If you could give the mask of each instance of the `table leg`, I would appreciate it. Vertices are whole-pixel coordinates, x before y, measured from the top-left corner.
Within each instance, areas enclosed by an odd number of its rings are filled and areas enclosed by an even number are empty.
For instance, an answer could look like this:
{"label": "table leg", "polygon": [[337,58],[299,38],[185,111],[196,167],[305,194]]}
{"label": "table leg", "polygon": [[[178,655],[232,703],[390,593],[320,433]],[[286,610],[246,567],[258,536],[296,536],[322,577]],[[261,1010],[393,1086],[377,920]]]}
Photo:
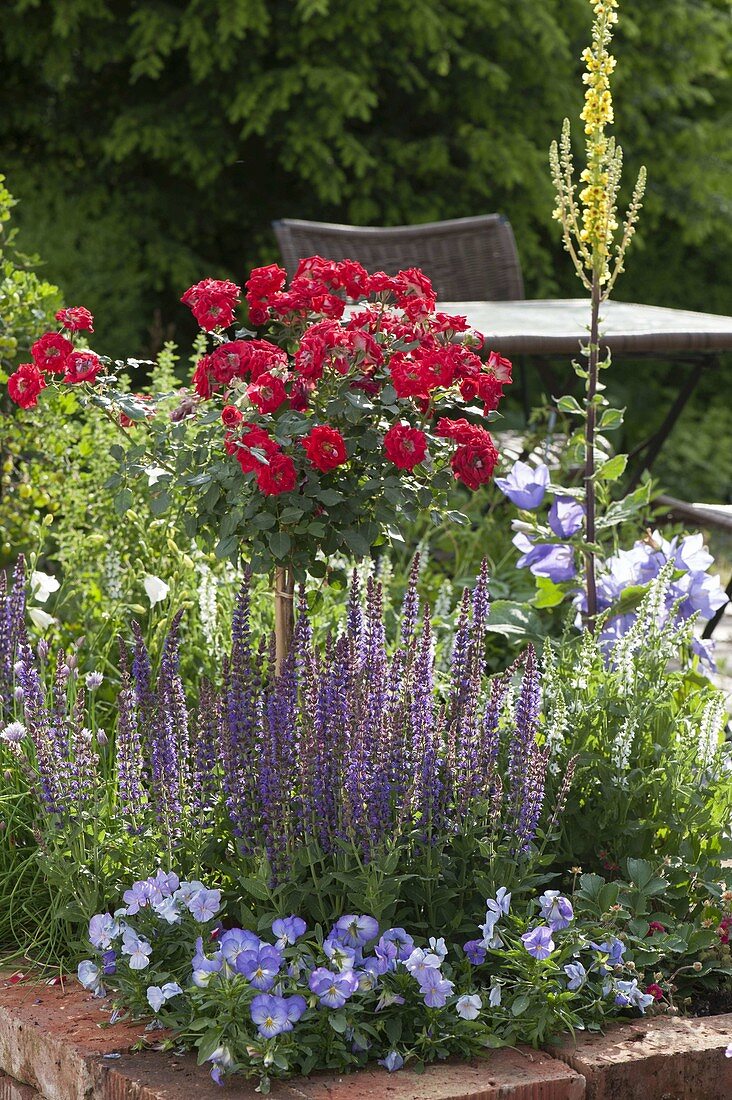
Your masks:
{"label": "table leg", "polygon": [[659,428],[642,447],[637,449],[646,452],[638,464],[630,481],[628,491],[632,491],[640,482],[642,473],[651,468],[697,385],[705,368],[701,359],[694,362],[692,369],[684,385],[678,394]]}

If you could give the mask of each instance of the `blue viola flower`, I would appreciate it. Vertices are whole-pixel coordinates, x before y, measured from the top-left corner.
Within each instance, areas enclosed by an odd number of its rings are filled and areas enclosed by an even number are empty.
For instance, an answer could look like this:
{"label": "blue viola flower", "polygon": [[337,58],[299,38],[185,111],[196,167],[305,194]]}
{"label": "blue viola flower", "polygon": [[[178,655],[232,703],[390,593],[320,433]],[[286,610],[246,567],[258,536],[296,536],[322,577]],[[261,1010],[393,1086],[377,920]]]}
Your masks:
{"label": "blue viola flower", "polygon": [[284,998],[265,993],[261,993],[252,1000],[250,1008],[251,1019],[257,1025],[259,1033],[262,1037],[269,1039],[290,1029],[292,1025],[289,1019],[287,1002]]}
{"label": "blue viola flower", "polygon": [[521,939],[527,952],[539,961],[544,960],[548,958],[556,948],[552,936],[552,930],[548,927],[544,925],[538,925],[533,929],[522,935]]}
{"label": "blue viola flower", "polygon": [[587,973],[583,965],[577,961],[564,966],[564,971],[569,979],[567,986],[568,991],[577,991],[586,979]]}
{"label": "blue viola flower", "polygon": [[539,901],[541,905],[541,915],[548,923],[551,929],[556,932],[568,927],[574,916],[571,902],[556,890],[546,890],[544,894],[540,896]]}
{"label": "blue viola flower", "polygon": [[352,970],[345,970],[338,973],[319,967],[312,971],[308,982],[310,990],[318,996],[322,1005],[331,1008],[341,1008],[358,987],[358,978]]}
{"label": "blue viola flower", "polygon": [[277,948],[283,948],[288,944],[293,945],[305,932],[307,927],[305,921],[301,918],[293,915],[285,918],[277,918],[272,924],[272,932],[277,937]]}
{"label": "blue viola flower", "polygon": [[241,952],[236,959],[236,970],[244,976],[254,988],[264,991],[269,990],[274,984],[278,976],[283,959],[281,952],[274,946],[267,944],[262,944],[255,950]]}
{"label": "blue viola flower", "polygon": [[337,920],[331,932],[331,937],[336,939],[347,947],[355,948],[364,946],[369,942],[377,937],[379,933],[379,924],[373,917],[365,915],[346,915]]}
{"label": "blue viola flower", "polygon": [[383,1066],[390,1072],[395,1072],[402,1068],[404,1064],[404,1058],[397,1052],[392,1050],[382,1059],[378,1059],[378,1064]]}

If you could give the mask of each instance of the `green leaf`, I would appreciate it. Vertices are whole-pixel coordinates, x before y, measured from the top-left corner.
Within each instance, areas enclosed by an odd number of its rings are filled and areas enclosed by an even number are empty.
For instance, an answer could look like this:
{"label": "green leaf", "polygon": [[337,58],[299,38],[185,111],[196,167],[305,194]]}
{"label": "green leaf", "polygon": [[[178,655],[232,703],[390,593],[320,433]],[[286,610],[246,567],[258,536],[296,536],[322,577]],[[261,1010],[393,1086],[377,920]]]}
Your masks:
{"label": "green leaf", "polygon": [[624,409],[622,410],[612,408],[608,408],[603,411],[602,416],[598,425],[598,430],[603,431],[613,430],[622,425],[624,417]]}
{"label": "green leaf", "polygon": [[269,544],[271,552],[276,559],[281,560],[285,558],[290,551],[292,544],[291,536],[285,532],[277,531],[269,535]]}
{"label": "green leaf", "polygon": [[608,460],[601,465],[596,472],[596,478],[607,481],[617,480],[623,473],[627,465],[628,456],[623,454],[619,454]]}
{"label": "green leaf", "polygon": [[133,494],[129,488],[124,488],[115,494],[113,503],[115,512],[118,516],[123,516],[130,507],[131,509],[133,502]]}
{"label": "green leaf", "polygon": [[337,1034],[343,1034],[347,1027],[347,1019],[345,1013],[342,1012],[328,1013],[328,1020],[331,1027]]}
{"label": "green leaf", "polygon": [[563,588],[547,578],[538,577],[536,582],[537,586],[537,593],[532,602],[537,609],[550,608],[560,605],[563,601],[565,597],[565,592]]}
{"label": "green leaf", "polygon": [[337,490],[332,488],[324,488],[326,489],[321,489],[316,493],[317,499],[327,506],[330,507],[340,503],[344,500],[343,494]]}
{"label": "green leaf", "polygon": [[515,998],[511,1006],[511,1014],[516,1017],[524,1013],[529,1006],[530,1002],[529,996],[525,994],[521,994]]}
{"label": "green leaf", "polygon": [[370,544],[364,536],[357,531],[344,531],[343,538],[346,544],[356,557],[363,557],[367,555],[370,549]]}
{"label": "green leaf", "polygon": [[556,403],[559,411],[569,413],[584,415],[584,410],[577,401],[576,398],[570,395],[566,395],[559,398]]}

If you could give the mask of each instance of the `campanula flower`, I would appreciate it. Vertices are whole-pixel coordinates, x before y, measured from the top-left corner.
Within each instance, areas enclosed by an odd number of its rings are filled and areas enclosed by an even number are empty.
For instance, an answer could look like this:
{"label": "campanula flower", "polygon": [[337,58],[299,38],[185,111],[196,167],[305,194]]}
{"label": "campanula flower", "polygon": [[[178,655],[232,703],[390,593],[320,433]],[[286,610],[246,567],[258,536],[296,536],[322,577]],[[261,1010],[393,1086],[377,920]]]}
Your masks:
{"label": "campanula flower", "polygon": [[578,501],[566,496],[556,497],[549,511],[548,518],[549,527],[558,538],[570,538],[579,531],[582,526],[584,518],[584,508]]}
{"label": "campanula flower", "polygon": [[517,532],[512,541],[522,553],[516,564],[518,568],[529,568],[534,576],[550,579],[557,584],[574,579],[576,571],[574,549],[570,544],[545,544],[535,543],[523,532]]}
{"label": "campanula flower", "polygon": [[479,995],[463,995],[458,998],[455,1006],[457,1014],[463,1019],[468,1020],[475,1020],[478,1016],[482,1008],[482,1001]]}
{"label": "campanula flower", "polygon": [[265,993],[261,993],[253,998],[250,1008],[251,1019],[258,1027],[259,1034],[263,1037],[268,1039],[290,1029],[291,1025],[288,1014],[288,1005],[284,998]]}
{"label": "campanula flower", "polygon": [[530,931],[522,935],[521,939],[527,952],[538,960],[546,960],[556,948],[552,937],[552,930],[548,927],[543,925],[539,925]]}
{"label": "campanula flower", "polygon": [[495,483],[508,499],[520,509],[533,510],[540,506],[544,498],[550,480],[549,469],[545,464],[541,463],[534,467],[518,459],[505,478],[495,478]]}

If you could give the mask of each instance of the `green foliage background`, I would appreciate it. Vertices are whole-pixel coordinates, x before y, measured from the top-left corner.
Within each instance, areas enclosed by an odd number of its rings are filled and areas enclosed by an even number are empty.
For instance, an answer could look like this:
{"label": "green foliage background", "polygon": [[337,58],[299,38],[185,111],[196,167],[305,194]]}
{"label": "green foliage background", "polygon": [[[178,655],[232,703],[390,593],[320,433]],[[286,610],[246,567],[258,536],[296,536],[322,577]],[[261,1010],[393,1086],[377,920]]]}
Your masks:
{"label": "green foliage background", "polygon": [[[329,0],[146,0],[6,0],[0,32],[0,163],[20,204],[17,214],[25,249],[43,254],[46,275],[61,286],[68,302],[85,302],[97,316],[97,343],[113,356],[156,352],[166,338],[188,336],[192,323],[178,300],[181,290],[203,275],[243,277],[251,265],[278,258],[269,221],[285,215],[381,224],[424,221],[500,209],[515,227],[529,295],[579,293],[550,216],[553,202],[546,152],[565,115],[577,119],[582,94],[580,54],[587,39],[592,10],[586,0],[372,0],[344,4]],[[643,161],[649,166],[649,188],[639,233],[619,294],[624,298],[728,313],[732,296],[732,8],[731,0],[623,0],[615,45],[617,131],[625,149],[629,181]],[[621,364],[613,376],[635,402],[664,386],[662,373]],[[712,380],[680,426],[689,438],[709,435],[706,408],[720,383]],[[727,495],[712,477],[708,495]],[[674,479],[674,465],[658,472]]]}

